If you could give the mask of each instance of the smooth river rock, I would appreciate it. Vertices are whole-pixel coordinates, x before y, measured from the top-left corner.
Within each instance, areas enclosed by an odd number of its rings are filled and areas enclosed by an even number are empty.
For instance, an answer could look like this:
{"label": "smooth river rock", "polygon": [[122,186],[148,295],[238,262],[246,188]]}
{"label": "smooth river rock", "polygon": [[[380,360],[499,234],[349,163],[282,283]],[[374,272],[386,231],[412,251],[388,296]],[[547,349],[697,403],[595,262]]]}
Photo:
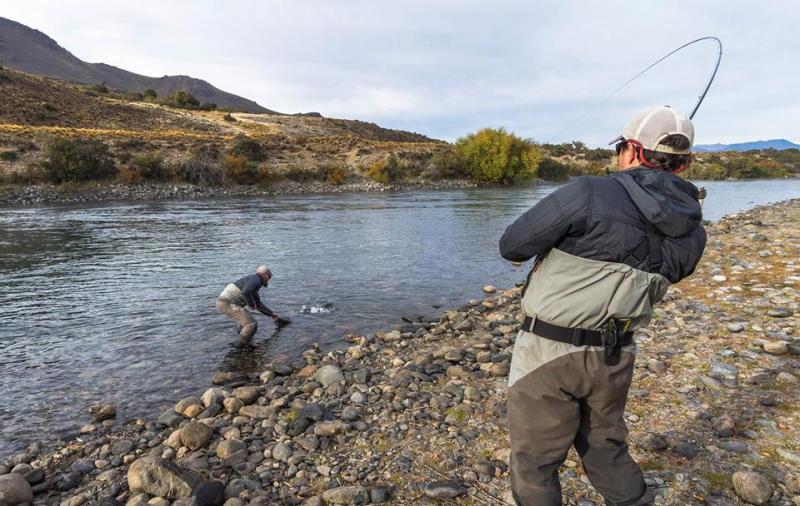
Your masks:
{"label": "smooth river rock", "polygon": [[736,493],[739,497],[748,502],[757,505],[765,504],[770,498],[772,494],[773,488],[770,482],[762,475],[756,472],[741,470],[734,473],[732,479]]}
{"label": "smooth river rock", "polygon": [[367,504],[371,501],[367,488],[360,486],[345,486],[327,490],[323,493],[322,497],[325,504],[340,505],[354,505]]}
{"label": "smooth river rock", "polygon": [[14,505],[33,501],[33,491],[30,485],[21,474],[15,473],[12,473],[0,476],[0,504]]}
{"label": "smooth river rock", "polygon": [[316,380],[324,387],[326,387],[332,384],[344,381],[344,376],[340,368],[336,366],[328,364],[329,365],[324,365],[317,370],[314,376]]}
{"label": "smooth river rock", "polygon": [[143,492],[155,496],[167,498],[189,497],[193,489],[198,486],[204,481],[201,475],[195,471],[183,468],[172,462],[152,457],[143,457],[132,463],[128,471],[127,477],[129,489],[134,492]]}

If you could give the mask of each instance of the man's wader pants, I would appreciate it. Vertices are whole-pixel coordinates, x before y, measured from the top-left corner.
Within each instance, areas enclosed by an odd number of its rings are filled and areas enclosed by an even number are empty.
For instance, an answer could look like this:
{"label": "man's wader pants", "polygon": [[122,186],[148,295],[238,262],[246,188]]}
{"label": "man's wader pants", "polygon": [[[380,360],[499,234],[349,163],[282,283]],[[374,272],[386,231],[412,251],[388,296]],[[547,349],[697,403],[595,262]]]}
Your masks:
{"label": "man's wader pants", "polygon": [[219,298],[216,301],[216,307],[219,312],[227,316],[236,323],[239,331],[239,340],[238,344],[248,344],[257,330],[257,322],[246,308]]}
{"label": "man's wader pants", "polygon": [[511,472],[513,496],[517,504],[525,506],[560,506],[562,502],[558,470],[563,463],[570,447],[574,445],[582,460],[583,466],[594,487],[604,498],[609,506],[626,506],[650,504],[650,498],[639,467],[630,456],[625,440],[628,433],[623,417],[629,387],[632,379],[635,348],[634,344],[623,349],[619,363],[611,366],[605,364],[603,347],[577,346],[545,339],[522,330],[518,335],[513,354],[508,395],[508,421],[511,438]]}

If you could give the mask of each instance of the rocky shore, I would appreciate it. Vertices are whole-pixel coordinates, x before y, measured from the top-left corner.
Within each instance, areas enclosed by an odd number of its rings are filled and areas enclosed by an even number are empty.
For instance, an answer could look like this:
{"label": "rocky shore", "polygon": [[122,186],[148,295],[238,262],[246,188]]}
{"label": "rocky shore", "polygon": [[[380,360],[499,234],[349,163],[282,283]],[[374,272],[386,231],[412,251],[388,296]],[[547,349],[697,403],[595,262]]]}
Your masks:
{"label": "rocky shore", "polygon": [[[347,348],[325,352],[312,345],[296,362],[276,361],[256,376],[221,371],[211,379],[211,385],[198,387],[197,396],[183,399],[151,419],[117,420],[114,406],[92,407],[94,421],[81,429],[81,437],[45,452],[38,444],[0,464],[0,503],[137,505],[398,504],[510,504],[508,435],[505,427],[507,375],[520,315],[518,287],[501,292],[487,285],[485,298],[446,312],[433,321],[409,321],[404,327],[367,336],[349,336]],[[733,215],[709,226],[709,247],[695,275],[669,291],[649,329],[638,333],[639,354],[627,412],[631,450],[657,495],[657,504],[747,504],[800,505],[800,231],[800,199]],[[571,453],[561,473],[567,504],[589,506],[603,503],[584,475],[577,455]]]}
{"label": "rocky shore", "polygon": [[0,207],[37,205],[53,203],[84,203],[118,201],[186,200],[237,197],[265,197],[279,195],[399,191],[460,189],[478,187],[476,183],[465,180],[424,181],[398,184],[385,184],[366,179],[360,181],[336,185],[320,182],[299,183],[285,182],[266,187],[251,185],[222,186],[218,187],[196,185],[185,183],[144,183],[130,184],[108,183],[88,183],[76,186],[61,186],[49,184],[0,186]]}

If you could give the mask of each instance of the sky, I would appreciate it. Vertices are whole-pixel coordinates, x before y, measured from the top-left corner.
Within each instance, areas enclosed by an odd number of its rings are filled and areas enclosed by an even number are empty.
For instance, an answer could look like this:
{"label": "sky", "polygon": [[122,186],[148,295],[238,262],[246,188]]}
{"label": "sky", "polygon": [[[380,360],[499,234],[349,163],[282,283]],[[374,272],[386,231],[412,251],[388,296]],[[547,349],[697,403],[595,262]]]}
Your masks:
{"label": "sky", "polygon": [[673,56],[628,87],[609,97],[610,93],[643,68],[676,47],[701,36],[714,35],[723,40],[724,54],[719,73],[695,118],[696,143],[739,142],[782,137],[800,143],[800,67],[797,63],[800,46],[800,4],[796,1],[593,1],[349,0],[224,1],[186,0],[120,2],[105,0],[1,0],[0,14],[46,33],[79,58],[91,62],[104,62],[144,75],[187,74],[281,112],[319,112],[329,117],[365,120],[450,141],[483,127],[502,127],[539,142],[583,141],[592,146],[604,145],[618,135],[630,116],[644,107],[669,104],[688,115],[709,78],[717,53],[713,43],[699,43]]}

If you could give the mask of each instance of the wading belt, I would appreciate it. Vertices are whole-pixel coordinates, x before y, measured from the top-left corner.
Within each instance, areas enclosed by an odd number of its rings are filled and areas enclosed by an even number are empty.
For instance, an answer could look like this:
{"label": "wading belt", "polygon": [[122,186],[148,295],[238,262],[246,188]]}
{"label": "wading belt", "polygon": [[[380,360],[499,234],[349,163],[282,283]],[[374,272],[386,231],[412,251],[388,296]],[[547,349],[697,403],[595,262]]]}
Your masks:
{"label": "wading belt", "polygon": [[593,330],[562,327],[526,316],[521,328],[523,331],[530,332],[547,339],[579,346],[603,346],[607,348],[614,348],[627,346],[633,343],[633,331],[623,332],[619,331],[616,323],[610,323],[605,330]]}

